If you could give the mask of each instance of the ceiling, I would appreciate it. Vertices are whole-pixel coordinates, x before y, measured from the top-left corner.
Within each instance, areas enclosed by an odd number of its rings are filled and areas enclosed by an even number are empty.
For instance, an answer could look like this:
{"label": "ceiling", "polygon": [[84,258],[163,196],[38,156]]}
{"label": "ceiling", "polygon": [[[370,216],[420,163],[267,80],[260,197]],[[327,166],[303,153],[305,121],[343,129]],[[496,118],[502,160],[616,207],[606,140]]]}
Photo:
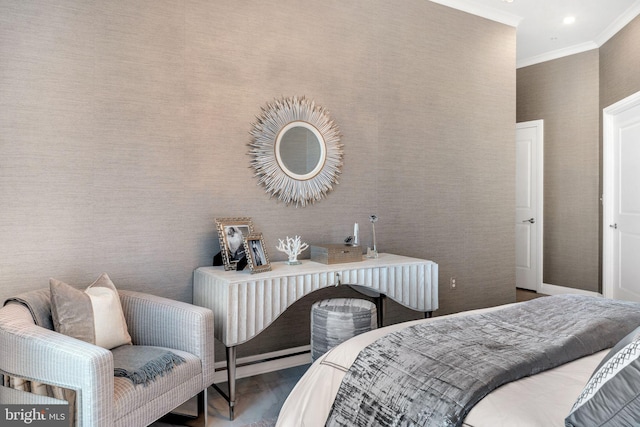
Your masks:
{"label": "ceiling", "polygon": [[[517,68],[593,49],[602,45],[640,13],[640,0],[513,0],[509,1],[505,0],[430,0],[438,3],[509,25],[517,27],[516,52]],[[564,24],[563,19],[568,16],[576,18],[573,24]]]}

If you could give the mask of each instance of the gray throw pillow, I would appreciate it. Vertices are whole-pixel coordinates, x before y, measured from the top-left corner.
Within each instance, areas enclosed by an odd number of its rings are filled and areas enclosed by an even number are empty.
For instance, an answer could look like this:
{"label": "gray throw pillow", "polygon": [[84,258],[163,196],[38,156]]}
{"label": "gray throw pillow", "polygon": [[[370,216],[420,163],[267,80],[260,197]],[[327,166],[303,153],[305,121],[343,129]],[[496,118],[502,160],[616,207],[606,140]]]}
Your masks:
{"label": "gray throw pillow", "polygon": [[107,274],[103,273],[98,279],[83,291],[55,279],[50,279],[51,303],[52,317],[55,331],[63,334],[109,349],[132,342],[127,327],[117,290]]}
{"label": "gray throw pillow", "polygon": [[626,426],[637,425],[640,418],[640,326],[624,338],[607,354],[590,379],[565,420],[565,426],[570,427],[591,426]]}

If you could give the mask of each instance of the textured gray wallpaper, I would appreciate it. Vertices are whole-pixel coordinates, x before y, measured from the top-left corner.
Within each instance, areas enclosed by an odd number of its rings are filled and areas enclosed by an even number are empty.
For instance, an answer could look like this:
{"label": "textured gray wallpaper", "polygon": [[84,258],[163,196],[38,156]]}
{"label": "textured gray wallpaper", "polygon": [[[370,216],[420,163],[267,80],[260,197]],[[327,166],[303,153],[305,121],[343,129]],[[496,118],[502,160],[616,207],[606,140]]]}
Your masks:
{"label": "textured gray wallpaper", "polygon": [[596,292],[601,292],[602,212],[600,198],[602,191],[602,109],[640,90],[640,52],[637,47],[640,39],[640,17],[635,19],[598,49],[523,68],[517,70],[517,121],[545,119],[545,181],[544,283]]}
{"label": "textured gray wallpaper", "polygon": [[[340,242],[360,222],[363,244],[371,239],[367,219],[374,212],[380,217],[377,227],[379,250],[432,259],[440,264],[440,314],[514,301],[514,216],[515,29],[423,0],[277,1],[72,1],[0,1],[0,299],[23,291],[47,286],[50,276],[81,287],[107,271],[116,285],[191,302],[192,269],[209,264],[218,247],[214,218],[249,215],[263,235],[272,260],[285,259],[275,248],[278,238],[300,234],[309,243]],[[306,208],[290,208],[270,199],[252,176],[247,149],[251,124],[267,101],[302,94],[328,108],[343,133],[344,167],[340,183],[325,201]],[[240,355],[307,343],[310,300],[328,296],[321,292],[290,310],[258,338],[240,349]],[[415,313],[390,305],[389,322],[415,317]],[[456,275],[459,288],[450,291],[447,280]]]}
{"label": "textured gray wallpaper", "polygon": [[640,91],[640,50],[638,46],[640,39],[640,16],[638,16],[600,48],[600,104],[601,110],[635,93]]}
{"label": "textured gray wallpaper", "polygon": [[544,228],[543,283],[598,292],[600,280],[599,267],[599,237],[600,181],[599,166],[600,158],[598,146],[599,124],[599,60],[598,49],[518,69],[517,74],[517,122],[544,119]]}

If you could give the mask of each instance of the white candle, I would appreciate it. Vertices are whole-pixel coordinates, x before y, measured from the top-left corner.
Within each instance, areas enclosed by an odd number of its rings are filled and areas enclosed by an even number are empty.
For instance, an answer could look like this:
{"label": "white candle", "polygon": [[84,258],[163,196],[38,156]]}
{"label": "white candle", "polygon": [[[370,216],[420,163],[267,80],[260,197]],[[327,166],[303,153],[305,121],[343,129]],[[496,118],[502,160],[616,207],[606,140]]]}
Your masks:
{"label": "white candle", "polygon": [[354,226],[354,239],[353,243],[355,247],[356,246],[359,244],[359,227],[358,223],[355,223]]}

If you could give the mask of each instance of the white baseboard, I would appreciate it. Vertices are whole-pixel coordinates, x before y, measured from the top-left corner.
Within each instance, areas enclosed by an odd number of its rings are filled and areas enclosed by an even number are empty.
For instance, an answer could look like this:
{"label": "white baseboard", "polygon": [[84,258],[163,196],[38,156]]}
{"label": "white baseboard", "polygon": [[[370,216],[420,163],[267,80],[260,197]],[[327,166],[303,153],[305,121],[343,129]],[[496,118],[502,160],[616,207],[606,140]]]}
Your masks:
{"label": "white baseboard", "polygon": [[566,287],[543,283],[540,290],[538,292],[543,294],[550,295],[572,294],[587,295],[594,296],[598,296],[602,297],[602,294],[596,292],[578,289]]}
{"label": "white baseboard", "polygon": [[[306,345],[262,354],[249,356],[237,359],[236,364],[236,379],[243,378],[284,369],[303,365],[311,363],[310,345]],[[226,361],[215,362],[214,383],[221,383],[227,381]]]}

